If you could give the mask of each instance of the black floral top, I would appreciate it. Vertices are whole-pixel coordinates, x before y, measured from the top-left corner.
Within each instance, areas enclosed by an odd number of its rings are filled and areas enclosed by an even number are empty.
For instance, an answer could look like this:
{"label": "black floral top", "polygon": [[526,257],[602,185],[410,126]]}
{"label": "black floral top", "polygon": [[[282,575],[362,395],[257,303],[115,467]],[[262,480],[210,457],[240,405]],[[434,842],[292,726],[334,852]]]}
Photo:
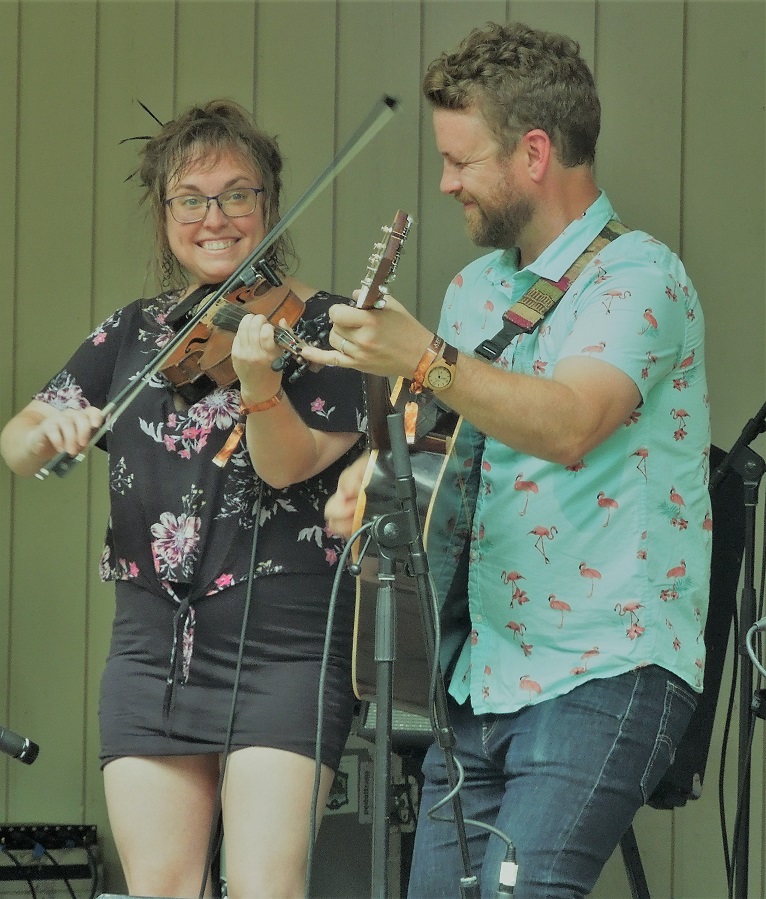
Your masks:
{"label": "black floral top", "polygon": [[[239,418],[239,386],[217,388],[182,412],[176,408],[173,391],[164,375],[158,373],[138,394],[99,444],[109,455],[110,518],[100,566],[101,580],[132,580],[156,594],[174,596],[175,583],[189,584],[195,596],[210,595],[248,579],[249,574],[255,509],[259,484],[243,439],[223,469],[212,462]],[[150,358],[174,333],[164,320],[178,297],[163,295],[152,299],[136,301],[114,313],[88,337],[65,366],[35,398],[61,408],[102,407],[142,370]],[[255,574],[288,573],[333,574],[343,541],[327,532],[323,515],[325,501],[334,492],[339,474],[360,451],[356,446],[326,470],[304,482],[280,490],[263,485]],[[305,422],[313,429],[340,432],[364,431],[361,375],[348,369],[326,367],[317,372],[307,372],[291,384],[285,377],[284,391]],[[327,309],[345,299],[319,292],[307,302],[304,320],[328,325]]]}

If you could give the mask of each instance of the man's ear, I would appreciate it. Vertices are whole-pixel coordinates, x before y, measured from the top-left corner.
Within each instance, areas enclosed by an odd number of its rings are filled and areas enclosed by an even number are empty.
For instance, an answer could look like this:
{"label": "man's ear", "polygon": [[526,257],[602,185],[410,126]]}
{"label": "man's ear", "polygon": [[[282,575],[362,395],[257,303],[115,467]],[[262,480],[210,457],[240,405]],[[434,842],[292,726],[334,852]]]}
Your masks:
{"label": "man's ear", "polygon": [[550,164],[553,152],[553,146],[549,135],[541,129],[532,129],[524,135],[521,142],[525,155],[525,159],[530,177],[533,181],[538,182],[542,179]]}

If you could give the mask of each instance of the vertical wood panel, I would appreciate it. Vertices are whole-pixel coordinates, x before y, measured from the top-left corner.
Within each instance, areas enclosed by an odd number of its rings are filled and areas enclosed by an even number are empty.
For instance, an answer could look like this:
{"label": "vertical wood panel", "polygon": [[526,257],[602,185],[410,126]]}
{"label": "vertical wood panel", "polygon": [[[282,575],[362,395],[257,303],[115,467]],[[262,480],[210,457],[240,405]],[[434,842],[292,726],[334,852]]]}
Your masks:
{"label": "vertical wood panel", "polygon": [[[5,213],[0,219],[0,281],[5,287],[5,296],[1,305],[6,320],[0,338],[0,421],[5,422],[11,417],[13,410],[15,305],[13,291],[16,274],[15,256],[16,210],[16,175],[17,77],[18,3],[0,4],[0,107],[5,111],[6,125],[0,132],[0,158],[4,163],[0,168],[0,195],[3,199]],[[6,466],[0,464],[0,632],[3,636],[0,642],[0,726],[12,726],[16,723],[10,720],[10,695],[8,679],[10,644],[11,535],[12,531],[13,507],[12,478]],[[7,757],[0,761],[0,809],[6,816],[8,795],[7,782],[10,761]]]}
{"label": "vertical wood panel", "polygon": [[[21,3],[19,149],[18,197],[21,210],[18,231],[18,340],[17,407],[23,405],[89,329],[91,300],[91,262],[94,60],[96,6],[92,3]],[[81,470],[64,483],[55,478],[18,484],[14,519],[13,552],[14,559],[11,670],[12,707],[16,718],[42,747],[32,775],[15,769],[8,812],[15,820],[69,820],[81,808],[83,757],[82,714],[84,690],[85,620],[84,604],[87,544],[87,479]]]}
{"label": "vertical wood panel", "polygon": [[[766,400],[766,324],[764,236],[765,100],[764,35],[766,31],[766,7],[763,3],[737,2],[714,4],[691,2],[687,10],[687,53],[684,130],[683,257],[701,296],[707,327],[707,360],[714,442],[727,450]],[[705,809],[690,808],[678,813],[676,868],[690,897],[697,891],[704,896],[725,895],[720,860],[720,828],[703,811],[718,812],[717,797],[710,796]],[[763,722],[756,719],[752,771],[749,871],[751,897],[764,897]],[[731,840],[737,785],[737,728],[733,728],[726,765],[725,806]],[[716,791],[723,734],[722,708],[728,683],[725,679],[712,743],[705,790]],[[695,853],[694,838],[701,835],[705,845],[715,846],[715,853]],[[761,435],[752,448],[766,457],[766,441]],[[760,504],[758,534],[763,534]]]}
{"label": "vertical wood panel", "polygon": [[[373,106],[385,95],[397,98],[399,110],[338,178],[336,191],[337,205],[336,233],[338,245],[337,278],[339,290],[347,295],[359,286],[374,244],[381,236],[381,226],[390,224],[397,209],[402,208],[416,217],[418,147],[419,13],[417,3],[340,2],[339,41],[338,121],[339,135],[351,135]],[[414,257],[420,229],[416,226],[408,240],[392,292],[414,309],[415,266]]]}
{"label": "vertical wood panel", "polygon": [[253,37],[254,3],[228,0],[218,0],[214,3],[186,0],[178,5],[177,94],[177,113],[191,105],[219,97],[229,97],[250,109],[253,81]]}
{"label": "vertical wood panel", "polygon": [[[258,125],[277,138],[284,161],[281,213],[286,216],[330,162],[337,148],[335,130],[337,9],[335,2],[283,2],[276,1],[258,3],[255,30],[256,43],[254,104]],[[334,186],[328,186],[294,221],[290,231],[299,260],[296,274],[315,289],[334,289]]]}
{"label": "vertical wood panel", "polygon": [[[678,252],[680,247],[681,148],[683,64],[683,2],[669,0],[661,4],[650,2],[615,2],[600,4],[597,21],[597,42],[596,77],[602,104],[602,134],[597,155],[597,180],[606,190],[621,217],[629,225],[649,232]],[[627,83],[640,85],[640,89],[626,91]]]}

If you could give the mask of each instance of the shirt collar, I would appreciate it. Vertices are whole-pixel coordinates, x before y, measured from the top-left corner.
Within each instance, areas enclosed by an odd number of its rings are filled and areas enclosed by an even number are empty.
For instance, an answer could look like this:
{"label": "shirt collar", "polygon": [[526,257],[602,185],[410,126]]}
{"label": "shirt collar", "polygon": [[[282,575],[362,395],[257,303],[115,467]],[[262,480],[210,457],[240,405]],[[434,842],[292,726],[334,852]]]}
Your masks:
{"label": "shirt collar", "polygon": [[[603,191],[599,191],[599,196],[588,208],[582,216],[569,224],[564,230],[543,252],[539,257],[523,269],[535,275],[556,282],[563,276],[577,258],[590,244],[608,222],[616,216],[611,204]],[[494,266],[488,275],[491,281],[499,282],[508,277],[508,267],[518,272],[519,250],[515,247],[502,253],[500,264]]]}

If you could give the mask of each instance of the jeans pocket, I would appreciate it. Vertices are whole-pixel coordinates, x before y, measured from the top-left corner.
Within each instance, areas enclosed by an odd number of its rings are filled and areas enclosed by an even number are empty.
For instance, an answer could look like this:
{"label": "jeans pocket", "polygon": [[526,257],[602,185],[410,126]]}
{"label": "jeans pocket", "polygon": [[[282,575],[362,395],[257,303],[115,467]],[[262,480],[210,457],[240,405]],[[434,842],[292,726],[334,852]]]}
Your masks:
{"label": "jeans pocket", "polygon": [[696,696],[686,684],[673,675],[669,675],[666,684],[663,712],[654,745],[641,780],[641,788],[645,804],[662,777],[673,762],[677,746],[684,734],[697,704]]}

